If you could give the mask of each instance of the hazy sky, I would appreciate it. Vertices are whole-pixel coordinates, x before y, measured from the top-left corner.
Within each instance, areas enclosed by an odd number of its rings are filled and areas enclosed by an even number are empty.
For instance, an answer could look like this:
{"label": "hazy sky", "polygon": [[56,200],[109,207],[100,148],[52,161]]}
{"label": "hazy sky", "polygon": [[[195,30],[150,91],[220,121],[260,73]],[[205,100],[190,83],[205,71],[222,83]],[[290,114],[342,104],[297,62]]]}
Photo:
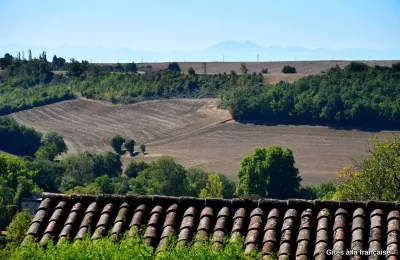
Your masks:
{"label": "hazy sky", "polygon": [[239,41],[251,41],[264,46],[298,46],[312,48],[340,49],[345,48],[385,48],[400,47],[400,0],[239,0],[140,0],[115,0],[111,1],[91,0],[0,0],[0,45],[11,44],[27,44],[53,47],[65,45],[80,46],[102,46],[114,48],[127,47],[139,50],[155,51],[159,52],[177,50],[185,51],[203,49],[216,43],[228,40]]}

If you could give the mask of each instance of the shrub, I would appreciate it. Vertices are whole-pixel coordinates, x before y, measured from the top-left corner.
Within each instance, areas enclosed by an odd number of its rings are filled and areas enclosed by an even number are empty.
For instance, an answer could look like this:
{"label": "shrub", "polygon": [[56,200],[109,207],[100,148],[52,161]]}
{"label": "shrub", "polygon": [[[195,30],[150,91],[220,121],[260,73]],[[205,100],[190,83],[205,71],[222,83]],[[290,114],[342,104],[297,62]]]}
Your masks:
{"label": "shrub", "polygon": [[261,70],[261,73],[266,74],[268,74],[268,68],[265,68]]}
{"label": "shrub", "polygon": [[297,73],[296,68],[294,67],[288,66],[290,65],[285,65],[282,70],[283,73]]}

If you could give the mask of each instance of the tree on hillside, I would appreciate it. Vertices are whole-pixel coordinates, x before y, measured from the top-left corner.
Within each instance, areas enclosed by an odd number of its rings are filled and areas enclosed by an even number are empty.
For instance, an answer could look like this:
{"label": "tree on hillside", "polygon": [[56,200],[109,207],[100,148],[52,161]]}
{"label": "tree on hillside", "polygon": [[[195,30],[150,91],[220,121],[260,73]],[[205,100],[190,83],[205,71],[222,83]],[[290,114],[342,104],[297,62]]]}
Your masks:
{"label": "tree on hillside", "polygon": [[283,73],[297,73],[296,68],[294,67],[288,66],[290,65],[285,65],[282,70]]}
{"label": "tree on hillside", "polygon": [[111,144],[116,153],[120,154],[122,150],[122,146],[125,141],[125,139],[119,135],[115,136],[114,136],[111,141]]}
{"label": "tree on hillside", "polygon": [[204,63],[203,61],[202,66],[205,76],[207,73],[207,63],[205,62]]}
{"label": "tree on hillside", "polygon": [[68,151],[68,149],[66,145],[64,140],[63,135],[53,131],[46,133],[41,137],[41,144],[44,146],[54,143],[56,147],[57,154],[60,154]]}
{"label": "tree on hillside", "polygon": [[35,156],[37,159],[48,160],[53,161],[55,158],[57,154],[57,148],[55,144],[53,143],[52,143],[42,146],[36,151]]}
{"label": "tree on hillside", "polygon": [[141,150],[144,155],[146,151],[146,146],[147,145],[143,144],[141,145],[140,146],[140,150]]}
{"label": "tree on hillside", "polygon": [[208,177],[207,184],[206,182],[206,187],[200,191],[199,197],[202,198],[223,198],[222,189],[223,191],[223,184],[218,174],[209,174]]}
{"label": "tree on hillside", "polygon": [[127,141],[126,141],[124,145],[126,149],[130,154],[131,155],[133,155],[134,149],[135,144],[136,144],[135,140],[131,139]]}
{"label": "tree on hillside", "polygon": [[301,178],[298,174],[298,170],[294,165],[295,163],[292,151],[288,148],[284,149],[278,146],[272,146],[267,148],[256,148],[254,152],[249,156],[244,157],[241,162],[241,167],[238,174],[238,184],[236,190],[236,195],[243,197],[255,196],[264,197],[283,199],[295,197],[298,190],[299,191]]}
{"label": "tree on hillside", "polygon": [[168,66],[168,70],[172,72],[180,72],[181,70],[181,69],[177,62],[171,62],[173,63],[169,63]]}
{"label": "tree on hillside", "polygon": [[187,71],[189,75],[194,76],[196,74],[194,69],[190,66]]}
{"label": "tree on hillside", "polygon": [[241,68],[242,74],[247,74],[248,72],[248,71],[247,67],[245,63],[241,63]]}
{"label": "tree on hillside", "polygon": [[357,200],[366,201],[371,200],[400,201],[400,174],[399,170],[400,164],[400,137],[396,135],[391,139],[380,141],[376,138],[372,139],[368,151],[368,155],[362,158],[360,162],[354,162],[353,166],[344,167],[343,170],[337,172],[338,179],[339,183],[333,198],[339,200]]}
{"label": "tree on hillside", "polygon": [[31,61],[32,59],[32,53],[30,49],[28,51],[28,60]]}

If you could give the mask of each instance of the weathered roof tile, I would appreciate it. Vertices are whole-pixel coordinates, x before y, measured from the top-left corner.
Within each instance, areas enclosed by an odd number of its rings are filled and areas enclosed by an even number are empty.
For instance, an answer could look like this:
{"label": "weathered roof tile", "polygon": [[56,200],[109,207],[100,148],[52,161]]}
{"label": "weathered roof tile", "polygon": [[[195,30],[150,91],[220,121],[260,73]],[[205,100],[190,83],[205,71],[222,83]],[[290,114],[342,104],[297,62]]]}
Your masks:
{"label": "weathered roof tile", "polygon": [[[245,237],[245,252],[249,253],[257,249],[261,250],[265,260],[272,254],[277,253],[279,259],[327,259],[326,250],[330,249],[341,250],[389,250],[390,254],[386,259],[397,259],[400,240],[400,220],[399,203],[380,202],[336,201],[279,200],[271,199],[250,200],[234,199],[230,200],[181,197],[130,195],[125,196],[103,195],[99,196],[87,195],[70,195],[45,193],[41,204],[27,232],[27,238],[32,237],[44,245],[51,240],[58,242],[65,240],[78,240],[88,233],[95,240],[107,234],[110,229],[115,243],[126,231],[131,236],[137,234],[140,227],[145,226],[144,240],[156,249],[161,251],[172,233],[178,235],[178,246],[184,246],[194,239],[196,243],[213,238],[211,242],[218,247],[222,247],[226,236],[230,237],[231,242],[240,237]],[[366,256],[354,255],[350,259],[364,259]],[[347,259],[346,256],[333,256],[329,259]],[[379,259],[372,256],[368,259]]]}

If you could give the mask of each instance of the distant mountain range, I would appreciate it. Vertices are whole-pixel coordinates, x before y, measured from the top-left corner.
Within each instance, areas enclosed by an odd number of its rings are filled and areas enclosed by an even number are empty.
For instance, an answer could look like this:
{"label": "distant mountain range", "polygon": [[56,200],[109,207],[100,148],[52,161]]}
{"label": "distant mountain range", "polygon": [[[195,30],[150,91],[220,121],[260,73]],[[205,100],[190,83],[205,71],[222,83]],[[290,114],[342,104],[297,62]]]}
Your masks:
{"label": "distant mountain range", "polygon": [[79,47],[67,45],[59,47],[52,47],[16,44],[0,45],[0,54],[1,56],[8,52],[15,57],[19,51],[24,51],[27,58],[29,48],[34,56],[38,56],[42,51],[46,51],[49,60],[55,54],[68,60],[72,58],[79,60],[86,60],[94,62],[110,63],[115,62],[153,62],[182,61],[223,61],[227,62],[248,61],[257,61],[257,54],[260,61],[277,61],[310,60],[400,60],[400,48],[384,49],[377,49],[357,48],[337,50],[320,49],[310,49],[296,46],[288,47],[275,46],[265,47],[249,41],[241,43],[234,41],[226,41],[214,45],[202,50],[183,52],[178,51],[166,52],[155,52],[134,50],[130,48],[122,48],[114,49],[100,46],[92,47]]}

